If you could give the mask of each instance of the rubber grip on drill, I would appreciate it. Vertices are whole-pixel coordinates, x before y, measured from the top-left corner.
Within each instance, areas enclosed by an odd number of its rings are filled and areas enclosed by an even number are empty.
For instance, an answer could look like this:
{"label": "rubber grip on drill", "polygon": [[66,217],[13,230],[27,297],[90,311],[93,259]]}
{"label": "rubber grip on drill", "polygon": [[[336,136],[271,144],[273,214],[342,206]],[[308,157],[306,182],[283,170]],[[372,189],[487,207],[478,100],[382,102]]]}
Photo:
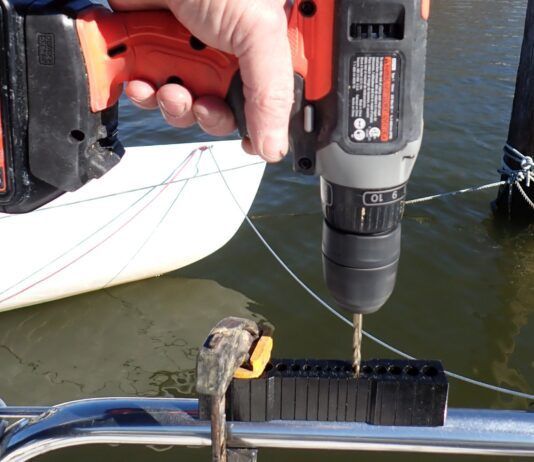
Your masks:
{"label": "rubber grip on drill", "polygon": [[[89,79],[92,112],[98,112],[112,106],[117,102],[122,92],[122,83],[133,80],[142,80],[158,88],[169,82],[181,83],[196,97],[211,95],[232,100],[239,67],[237,57],[204,45],[196,38],[167,11],[112,12],[102,7],[94,7],[82,11],[76,19],[76,25]],[[288,37],[291,49],[294,71],[306,79],[306,98],[311,101],[324,97],[332,88],[332,67],[334,12],[335,0],[325,0],[317,4],[309,0],[295,0],[288,22]],[[309,16],[302,4],[314,4],[314,15]],[[231,104],[239,116],[239,105]]]}
{"label": "rubber grip on drill", "polygon": [[238,69],[238,63],[235,57],[204,45],[180,24],[169,11],[150,11],[113,13],[103,8],[96,7],[82,12],[77,20],[77,28],[89,78],[92,111],[98,112],[114,104],[122,94],[122,83],[133,80],[142,80],[158,88],[167,83],[180,83],[187,87],[195,97],[206,95],[225,97],[231,81]]}

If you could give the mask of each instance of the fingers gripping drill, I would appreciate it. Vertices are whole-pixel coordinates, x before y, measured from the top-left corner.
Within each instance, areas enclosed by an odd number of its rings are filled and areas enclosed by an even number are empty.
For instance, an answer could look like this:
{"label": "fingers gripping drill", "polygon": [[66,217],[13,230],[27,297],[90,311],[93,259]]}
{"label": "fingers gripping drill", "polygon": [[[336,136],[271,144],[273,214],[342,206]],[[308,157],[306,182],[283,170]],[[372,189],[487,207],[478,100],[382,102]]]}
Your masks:
{"label": "fingers gripping drill", "polygon": [[[388,299],[394,288],[400,252],[401,226],[406,186],[418,154],[422,137],[426,41],[429,0],[294,0],[288,25],[295,79],[295,102],[290,125],[290,143],[296,172],[320,175],[324,220],[322,249],[325,281],[339,305],[356,315],[356,325],[361,327],[361,315],[377,311]],[[117,136],[118,104],[123,82],[140,79],[158,87],[170,81],[183,83],[196,96],[213,95],[225,98],[232,106],[242,134],[246,135],[242,86],[236,57],[205,46],[176,21],[170,12],[154,11],[115,13],[86,1],[59,1],[1,0],[0,24],[3,32],[1,87],[0,211],[8,213],[29,212],[67,191],[74,191],[119,163],[123,150]],[[360,336],[357,328],[354,344],[358,363]]]}

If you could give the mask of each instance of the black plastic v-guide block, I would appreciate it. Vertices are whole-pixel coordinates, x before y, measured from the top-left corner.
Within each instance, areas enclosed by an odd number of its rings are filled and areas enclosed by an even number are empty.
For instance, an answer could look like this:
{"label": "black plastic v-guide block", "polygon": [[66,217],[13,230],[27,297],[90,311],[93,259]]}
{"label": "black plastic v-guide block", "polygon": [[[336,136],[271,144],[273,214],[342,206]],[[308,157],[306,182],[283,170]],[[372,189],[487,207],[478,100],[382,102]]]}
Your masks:
{"label": "black plastic v-guide block", "polygon": [[354,377],[351,363],[343,361],[309,360],[272,360],[261,378],[248,380],[234,379],[227,393],[227,418],[232,421],[259,422],[274,420],[288,420],[350,422],[365,422],[369,424],[387,426],[419,426],[432,427],[445,425],[448,393],[448,381],[440,361],[380,360],[363,361],[358,379]]}

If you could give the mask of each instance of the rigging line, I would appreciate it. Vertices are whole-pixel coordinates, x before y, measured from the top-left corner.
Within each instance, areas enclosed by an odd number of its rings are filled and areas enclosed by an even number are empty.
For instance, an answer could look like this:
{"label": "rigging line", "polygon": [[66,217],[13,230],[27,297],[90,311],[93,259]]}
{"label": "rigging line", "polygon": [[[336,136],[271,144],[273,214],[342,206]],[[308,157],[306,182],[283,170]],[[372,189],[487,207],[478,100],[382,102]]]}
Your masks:
{"label": "rigging line", "polygon": [[[56,270],[33,283],[9,296],[0,299],[0,303],[2,303],[17,296],[50,279],[63,271],[67,268],[76,263],[99,247],[113,237],[120,231],[123,229],[136,218],[161,195],[169,185],[166,185],[138,211],[110,234],[80,255]],[[179,175],[184,167],[185,168],[193,157],[194,153],[193,153],[188,156],[188,160],[181,169],[176,172],[175,176]]]}
{"label": "rigging line", "polygon": [[[0,296],[31,278],[57,261],[64,257],[77,248],[82,245],[108,226],[110,225],[123,215],[129,211],[144,199],[152,192],[156,189],[157,186],[155,186],[127,207],[124,210],[83,239],[67,250],[55,258],[33,272],[24,278],[13,284],[0,292]],[[164,185],[169,179],[173,177],[178,170],[185,164],[196,151],[196,150],[191,153],[170,173],[168,177],[165,178],[161,184]]]}
{"label": "rigging line", "polygon": [[[325,308],[333,315],[349,326],[354,327],[352,322],[346,318],[333,308],[302,281],[299,277],[282,259],[270,245],[242,208],[229,186],[221,170],[218,168],[222,179],[234,201],[243,214],[246,221],[261,242],[282,267],[294,280],[299,285],[314,299]],[[473,385],[500,393],[530,400],[534,400],[534,395],[513,390],[501,387],[473,379],[451,371],[445,371],[448,376]],[[404,358],[412,360],[416,358],[393,346],[363,330],[363,335],[374,342],[388,350]],[[218,165],[210,147],[209,151],[215,164]]]}
{"label": "rigging line", "polygon": [[[94,197],[79,200],[62,204],[44,206],[31,212],[33,214],[40,212],[77,205],[94,201],[120,196],[126,194],[144,191],[150,189],[151,191],[155,188],[183,182],[192,179],[196,179],[205,177],[219,173],[215,171],[216,172],[209,172],[200,174],[195,176],[167,182],[167,179],[171,177],[172,173],[164,182],[153,185],[145,186]],[[265,161],[261,161],[224,169],[223,172],[229,172],[246,168],[258,165],[264,165]],[[10,214],[0,214],[0,221],[6,219],[19,217],[18,215]]]}
{"label": "rigging line", "polygon": [[[136,251],[131,257],[113,277],[104,284],[101,289],[105,289],[129,266],[149,242],[165,220],[169,214],[187,186],[191,180],[196,178],[198,175],[194,175],[191,177],[187,178],[176,195],[173,199],[170,204],[152,230]],[[196,174],[198,174],[199,168],[199,163],[202,156],[198,156],[195,167],[196,171]]]}
{"label": "rigging line", "polygon": [[[157,188],[155,186],[136,200],[121,212],[81,241],[80,241],[72,247],[19,281],[13,284],[0,292],[0,296],[20,285],[61,259],[96,235],[101,231],[110,225],[138,204]],[[198,150],[194,150],[189,154],[163,182],[164,186],[158,193],[158,195],[168,187],[168,184],[165,184],[166,181],[177,176],[187,165],[194,156]],[[10,296],[0,299],[0,304],[28,290],[37,284],[53,276],[55,273],[52,274]],[[144,210],[145,206],[140,210]],[[63,267],[60,271],[64,269]]]}
{"label": "rigging line", "polygon": [[438,194],[416,199],[406,201],[405,204],[408,205],[415,205],[421,203],[432,201],[432,200],[446,197],[450,197],[467,193],[480,191],[501,186],[508,183],[505,181],[501,181],[497,182],[484,185],[445,193]]}

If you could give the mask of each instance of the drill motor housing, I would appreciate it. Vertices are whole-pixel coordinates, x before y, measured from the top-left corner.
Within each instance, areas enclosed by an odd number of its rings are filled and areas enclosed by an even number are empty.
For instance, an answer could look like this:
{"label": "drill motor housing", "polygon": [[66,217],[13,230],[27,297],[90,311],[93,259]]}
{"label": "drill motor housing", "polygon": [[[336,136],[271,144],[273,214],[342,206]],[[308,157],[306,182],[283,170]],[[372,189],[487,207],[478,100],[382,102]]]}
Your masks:
{"label": "drill motor housing", "polygon": [[351,312],[362,314],[372,313],[381,308],[391,295],[395,285],[401,247],[401,222],[407,190],[407,184],[418,155],[422,141],[427,32],[429,2],[424,0],[338,0],[335,7],[333,83],[331,91],[322,99],[312,102],[303,100],[299,108],[300,116],[293,119],[292,134],[300,130],[296,125],[314,113],[313,124],[305,123],[298,136],[293,138],[296,171],[320,174],[322,207],[325,219],[323,230],[323,264],[325,280],[337,303]]}
{"label": "drill motor housing", "polygon": [[[320,175],[322,205],[324,214],[323,253],[325,279],[335,299],[343,307],[356,313],[372,313],[382,306],[393,291],[400,253],[400,228],[407,183],[419,151],[422,137],[426,42],[429,0],[294,0],[288,24],[295,79],[295,100],[289,132],[296,172]],[[182,82],[195,96],[214,95],[226,99],[234,111],[242,136],[246,135],[243,94],[237,58],[202,44],[167,11],[112,12],[87,0],[0,0],[0,102],[1,118],[0,175],[0,213],[25,213],[44,205],[65,192],[75,190],[106,173],[121,160],[124,150],[118,138],[118,102],[124,82],[135,79],[147,80],[157,88],[169,82]]]}

